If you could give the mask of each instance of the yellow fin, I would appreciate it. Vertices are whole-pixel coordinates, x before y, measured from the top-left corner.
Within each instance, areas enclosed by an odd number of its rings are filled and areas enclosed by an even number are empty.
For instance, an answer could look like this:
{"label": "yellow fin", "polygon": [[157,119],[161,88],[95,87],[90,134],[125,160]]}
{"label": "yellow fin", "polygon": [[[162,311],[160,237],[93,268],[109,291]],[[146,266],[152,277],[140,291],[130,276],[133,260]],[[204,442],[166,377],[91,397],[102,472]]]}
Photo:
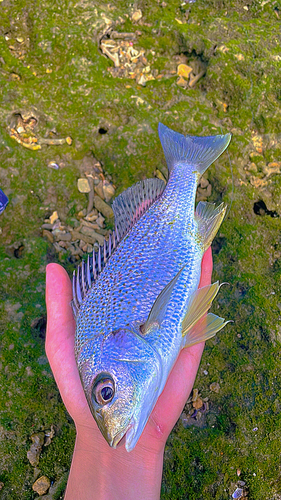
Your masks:
{"label": "yellow fin", "polygon": [[203,245],[204,251],[209,247],[213,240],[221,224],[226,212],[227,206],[223,203],[216,207],[215,204],[206,202],[199,202],[196,208],[195,215],[195,219],[198,224],[198,229],[201,239]]}
{"label": "yellow fin", "polygon": [[191,297],[188,305],[188,309],[182,323],[182,335],[185,336],[190,329],[198,322],[200,318],[206,314],[219,290],[219,281],[212,284],[198,289]]}
{"label": "yellow fin", "polygon": [[198,321],[194,327],[187,331],[185,339],[184,347],[188,347],[207,340],[211,338],[229,322],[224,320],[224,318],[219,317],[211,313],[209,313]]}

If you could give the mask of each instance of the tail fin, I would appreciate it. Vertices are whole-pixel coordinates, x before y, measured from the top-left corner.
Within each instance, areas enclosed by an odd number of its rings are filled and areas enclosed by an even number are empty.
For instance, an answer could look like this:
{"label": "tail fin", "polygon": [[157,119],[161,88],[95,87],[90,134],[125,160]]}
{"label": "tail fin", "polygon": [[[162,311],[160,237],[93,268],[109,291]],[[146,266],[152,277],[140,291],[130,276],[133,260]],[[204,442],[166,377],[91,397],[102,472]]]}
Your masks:
{"label": "tail fin", "polygon": [[164,152],[170,173],[175,164],[182,164],[191,165],[202,175],[213,162],[222,154],[229,144],[231,138],[231,134],[212,136],[207,137],[185,136],[170,129],[161,123],[159,123],[158,130],[160,139]]}

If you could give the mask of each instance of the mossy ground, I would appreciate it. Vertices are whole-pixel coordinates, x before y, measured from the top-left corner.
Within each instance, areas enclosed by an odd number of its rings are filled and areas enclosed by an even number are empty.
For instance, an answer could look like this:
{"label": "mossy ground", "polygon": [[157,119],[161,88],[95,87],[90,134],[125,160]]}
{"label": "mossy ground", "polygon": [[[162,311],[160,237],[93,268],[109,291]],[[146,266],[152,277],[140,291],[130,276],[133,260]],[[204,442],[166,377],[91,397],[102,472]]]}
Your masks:
{"label": "mossy ground", "polygon": [[[171,0],[164,7],[156,1],[139,1],[136,6],[143,11],[142,21],[134,25],[127,16],[129,2],[112,0],[111,4],[94,4],[85,0],[74,2],[13,2],[5,0],[0,3],[1,12],[0,31],[0,187],[9,195],[10,205],[0,217],[1,230],[0,267],[1,277],[0,336],[0,482],[4,483],[0,498],[32,500],[37,495],[32,491],[33,469],[26,457],[31,433],[55,427],[55,436],[49,446],[44,448],[39,463],[40,472],[55,482],[69,469],[75,436],[74,426],[64,408],[44,354],[44,345],[40,329],[31,326],[36,318],[44,316],[44,272],[46,263],[57,258],[51,247],[41,236],[40,226],[55,208],[63,221],[87,205],[87,199],[77,191],[78,162],[91,151],[112,177],[119,192],[140,179],[152,176],[156,167],[165,172],[165,163],[156,131],[158,120],[181,132],[202,135],[232,132],[233,138],[228,151],[206,174],[213,187],[211,201],[223,200],[232,205],[214,244],[214,278],[231,283],[221,289],[213,310],[233,321],[206,347],[195,385],[204,397],[209,396],[210,407],[204,428],[176,426],[167,443],[162,494],[162,499],[229,499],[235,488],[237,469],[241,470],[240,480],[245,481],[249,500],[281,499],[281,458],[280,309],[280,218],[254,214],[254,202],[263,200],[269,209],[280,215],[281,176],[275,173],[261,185],[268,163],[280,161],[280,4],[276,1],[198,1],[192,4]],[[133,80],[112,78],[107,68],[113,64],[98,51],[98,35],[106,26],[106,18],[116,22],[116,30],[127,32],[141,30],[136,47],[144,48],[151,67],[160,71],[167,70],[177,55],[184,53],[190,59],[200,58],[207,66],[206,74],[193,89],[184,90],[176,85],[176,76],[152,81],[142,88]],[[10,137],[6,126],[12,113],[31,110],[38,112],[41,137],[54,126],[61,137],[72,136],[73,146],[48,146],[39,151],[28,151]],[[63,161],[66,167],[52,171],[46,165],[54,159]],[[219,394],[209,392],[212,381],[220,384]],[[107,134],[98,134],[99,127],[107,127]],[[20,255],[13,251],[22,244]]]}

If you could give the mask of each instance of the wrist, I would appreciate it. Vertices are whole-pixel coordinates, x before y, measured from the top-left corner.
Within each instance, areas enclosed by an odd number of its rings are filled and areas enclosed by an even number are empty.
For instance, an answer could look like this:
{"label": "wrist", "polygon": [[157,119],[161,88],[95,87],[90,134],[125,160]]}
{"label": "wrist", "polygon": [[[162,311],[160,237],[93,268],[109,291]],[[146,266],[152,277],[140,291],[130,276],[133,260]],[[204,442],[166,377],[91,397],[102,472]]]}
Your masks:
{"label": "wrist", "polygon": [[135,449],[128,453],[122,444],[115,449],[110,448],[98,430],[92,428],[78,427],[74,453],[65,500],[109,500],[136,500],[145,498],[147,500],[159,500],[160,496],[163,462],[164,445],[157,450],[152,451],[138,443]]}

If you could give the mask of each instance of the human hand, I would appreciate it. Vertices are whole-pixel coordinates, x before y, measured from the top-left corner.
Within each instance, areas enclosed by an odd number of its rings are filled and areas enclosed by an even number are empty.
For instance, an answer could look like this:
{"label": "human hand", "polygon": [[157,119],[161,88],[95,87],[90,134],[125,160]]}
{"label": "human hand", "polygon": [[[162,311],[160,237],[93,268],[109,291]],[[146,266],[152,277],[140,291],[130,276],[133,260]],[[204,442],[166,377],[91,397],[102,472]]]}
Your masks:
{"label": "human hand", "polygon": [[[133,498],[137,499],[135,487],[130,489],[130,478],[136,483],[136,477],[145,478],[145,485],[148,489],[146,493],[142,492],[140,498],[156,498],[160,490],[163,453],[166,441],[173,427],[181,414],[183,407],[191,391],[197,372],[204,347],[204,342],[182,350],[174,367],[169,376],[165,387],[154,408],[143,432],[135,448],[129,454],[125,449],[124,444],[120,444],[116,450],[111,449],[101,434],[90,411],[81,383],[74,355],[75,323],[71,307],[72,293],[72,288],[70,280],[65,270],[57,264],[49,264],[47,268],[46,288],[47,320],[46,351],[53,373],[64,403],[76,426],[77,432],[77,440],[67,492],[66,499],[79,498],[73,489],[77,486],[77,481],[83,484],[82,476],[86,474],[88,479],[94,478],[96,496],[87,496],[81,489],[81,496],[84,500],[92,498],[108,498],[102,494],[110,486],[110,482],[114,480],[114,496],[109,498]],[[209,247],[202,259],[200,287],[210,284],[212,269],[212,255]],[[90,463],[102,468],[89,476],[85,471],[85,456]],[[128,496],[118,496],[118,480],[122,491],[127,486]],[[149,495],[149,487],[154,487],[154,491]],[[97,483],[101,485],[106,482],[99,490]],[[105,475],[109,471],[109,478]]]}

